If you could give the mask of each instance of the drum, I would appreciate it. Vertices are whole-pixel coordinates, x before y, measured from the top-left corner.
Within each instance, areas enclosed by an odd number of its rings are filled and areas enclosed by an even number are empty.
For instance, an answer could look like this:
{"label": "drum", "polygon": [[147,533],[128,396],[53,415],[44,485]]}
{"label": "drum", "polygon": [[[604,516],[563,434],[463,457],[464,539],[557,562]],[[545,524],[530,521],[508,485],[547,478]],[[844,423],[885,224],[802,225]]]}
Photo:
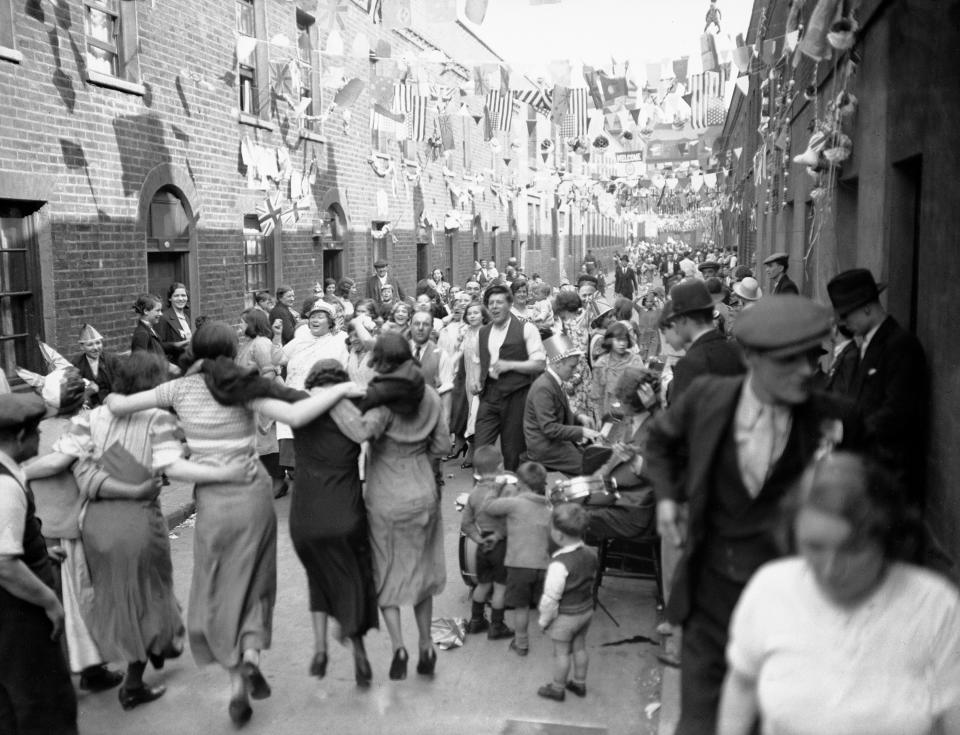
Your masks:
{"label": "drum", "polygon": [[478,545],[471,539],[461,533],[459,540],[459,562],[461,575],[464,582],[468,587],[472,588],[478,584],[477,571],[477,561]]}
{"label": "drum", "polygon": [[575,502],[587,505],[607,505],[614,501],[617,495],[608,491],[602,478],[591,476],[579,476],[557,481],[554,486],[549,492],[549,499],[552,504],[556,505],[567,502]]}

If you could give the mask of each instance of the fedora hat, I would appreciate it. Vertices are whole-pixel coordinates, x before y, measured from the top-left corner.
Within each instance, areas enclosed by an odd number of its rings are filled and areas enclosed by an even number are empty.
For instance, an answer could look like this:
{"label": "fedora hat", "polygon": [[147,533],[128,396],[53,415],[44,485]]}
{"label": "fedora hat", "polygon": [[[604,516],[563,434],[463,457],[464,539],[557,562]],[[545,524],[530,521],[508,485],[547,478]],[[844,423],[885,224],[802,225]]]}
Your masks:
{"label": "fedora hat", "polygon": [[830,300],[837,315],[843,317],[860,307],[877,300],[880,293],[886,288],[886,284],[877,284],[871,272],[867,269],[859,268],[842,272],[828,282],[827,289]]}
{"label": "fedora hat", "polygon": [[556,363],[568,357],[584,355],[584,351],[575,346],[572,342],[566,335],[560,334],[549,338],[543,341],[546,356],[548,363]]}
{"label": "fedora hat", "polygon": [[789,294],[759,300],[748,309],[742,311],[736,322],[736,338],[746,348],[760,352],[774,358],[787,357],[807,352],[821,346],[832,330],[829,309],[804,296]]}
{"label": "fedora hat", "polygon": [[752,302],[760,299],[763,295],[758,281],[754,277],[747,276],[733,286],[734,293],[743,300]]}
{"label": "fedora hat", "polygon": [[674,286],[670,291],[670,298],[673,304],[672,317],[678,317],[694,311],[700,311],[714,308],[714,302],[704,282],[696,279],[688,279]]}

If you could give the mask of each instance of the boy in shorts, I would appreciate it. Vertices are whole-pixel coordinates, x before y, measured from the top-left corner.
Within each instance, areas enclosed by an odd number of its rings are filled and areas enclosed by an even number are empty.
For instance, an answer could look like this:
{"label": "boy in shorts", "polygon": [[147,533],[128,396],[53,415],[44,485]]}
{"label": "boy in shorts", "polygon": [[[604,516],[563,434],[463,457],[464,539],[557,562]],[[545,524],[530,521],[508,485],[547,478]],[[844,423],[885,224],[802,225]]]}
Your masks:
{"label": "boy in shorts", "polygon": [[506,581],[505,606],[514,610],[514,636],[509,648],[522,657],[529,653],[528,623],[530,609],[535,607],[542,593],[546,569],[549,561],[548,546],[550,507],[545,495],[547,472],[540,463],[528,462],[520,465],[516,473],[519,483],[519,493],[512,497],[503,497],[502,491],[486,501],[484,509],[492,517],[505,517],[507,532],[505,563],[507,572]]}
{"label": "boy in shorts", "polygon": [[[584,545],[583,539],[589,520],[586,510],[579,504],[565,503],[553,508],[550,529],[550,539],[560,547],[554,552],[546,574],[543,593],[539,605],[539,623],[554,642],[553,681],[538,689],[538,696],[564,702],[566,689],[581,697],[586,696],[586,681],[588,658],[585,642],[594,607],[593,588],[598,566],[596,551]],[[573,679],[568,681],[572,653],[573,662]]]}
{"label": "boy in shorts", "polygon": [[[499,496],[507,485],[517,486],[517,479],[513,474],[503,472],[503,456],[495,446],[478,447],[474,454],[475,484],[463,509],[461,527],[462,533],[478,545],[476,569],[478,582],[471,596],[472,601],[471,618],[466,627],[466,633],[474,634],[486,631],[488,639],[494,640],[512,637],[514,632],[504,623],[504,611],[507,574],[505,564],[507,524],[502,517],[493,517],[487,513],[483,506],[489,496]],[[484,614],[485,603],[492,590],[491,606],[492,620],[488,622]]]}

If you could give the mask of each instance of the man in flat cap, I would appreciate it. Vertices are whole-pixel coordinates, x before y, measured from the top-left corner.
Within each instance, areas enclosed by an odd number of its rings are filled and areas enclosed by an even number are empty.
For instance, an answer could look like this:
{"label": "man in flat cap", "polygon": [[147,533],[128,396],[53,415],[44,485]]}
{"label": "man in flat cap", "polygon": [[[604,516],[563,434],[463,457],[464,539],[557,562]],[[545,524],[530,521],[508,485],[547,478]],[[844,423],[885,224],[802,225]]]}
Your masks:
{"label": "man in flat cap", "polygon": [[789,258],[788,254],[784,252],[775,252],[765,259],[763,264],[765,272],[770,282],[770,291],[772,295],[789,294],[799,294],[798,286],[790,279],[787,273]]}
{"label": "man in flat cap", "polygon": [[714,260],[706,260],[698,265],[698,269],[703,280],[705,281],[710,278],[717,277],[720,270],[720,264]]}
{"label": "man in flat cap", "polygon": [[860,409],[868,436],[879,460],[888,466],[903,484],[914,504],[923,505],[923,450],[927,419],[928,382],[924,351],[918,339],[898,324],[879,302],[880,287],[868,269],[853,269],[838,274],[826,285],[838,323],[848,329],[859,342],[859,364],[855,370],[849,394]]}
{"label": "man in flat cap", "polygon": [[739,375],[745,371],[741,353],[736,344],[724,338],[716,328],[714,323],[715,303],[704,282],[696,279],[688,279],[673,287],[670,292],[673,309],[671,320],[676,332],[683,340],[686,346],[686,353],[673,367],[673,377],[669,389],[669,402],[674,402],[687,390],[696,378],[705,375]]}
{"label": "man in flat cap", "polygon": [[586,439],[595,439],[600,436],[599,432],[579,424],[571,411],[568,399],[562,385],[572,377],[583,351],[575,347],[565,335],[557,335],[544,341],[547,364],[546,370],[534,382],[527,395],[523,418],[523,428],[529,460],[538,462],[549,470],[558,471],[570,476],[582,474],[583,454],[577,443]]}
{"label": "man in flat cap", "polygon": [[[746,377],[702,376],[651,424],[646,449],[646,476],[651,480],[657,499],[658,529],[665,541],[684,548],[666,608],[669,622],[683,626],[681,685],[681,716],[675,735],[698,735],[715,732],[718,702],[726,669],[725,650],[730,616],[745,585],[757,567],[781,554],[775,536],[780,503],[816,453],[837,446],[857,448],[862,431],[853,406],[839,398],[811,391],[811,380],[831,324],[829,310],[804,297],[791,295],[761,300],[738,318],[736,337],[743,347],[747,364]],[[679,503],[689,502],[688,538],[681,538],[677,521]]]}
{"label": "man in flat cap", "polygon": [[0,394],[0,661],[0,720],[4,732],[76,734],[77,702],[64,654],[58,640],[63,630],[64,611],[54,591],[54,576],[32,497],[19,463],[36,455],[39,443],[38,425],[46,410],[43,401],[36,395]]}
{"label": "man in flat cap", "polygon": [[403,301],[406,297],[404,292],[395,278],[388,273],[389,265],[384,259],[377,259],[374,264],[375,273],[368,278],[366,286],[366,297],[375,301],[380,306],[383,301],[383,287],[389,285],[393,287],[393,294],[396,299]]}

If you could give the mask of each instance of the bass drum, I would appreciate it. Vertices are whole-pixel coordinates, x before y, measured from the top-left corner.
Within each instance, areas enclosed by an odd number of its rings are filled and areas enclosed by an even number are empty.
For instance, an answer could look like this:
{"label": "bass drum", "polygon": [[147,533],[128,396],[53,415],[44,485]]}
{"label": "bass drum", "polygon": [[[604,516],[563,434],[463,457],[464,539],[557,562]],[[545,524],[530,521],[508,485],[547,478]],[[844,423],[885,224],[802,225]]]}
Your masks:
{"label": "bass drum", "polygon": [[473,540],[466,536],[461,534],[459,541],[459,562],[461,575],[464,582],[468,587],[474,587],[478,584],[477,571],[477,558],[478,546]]}

